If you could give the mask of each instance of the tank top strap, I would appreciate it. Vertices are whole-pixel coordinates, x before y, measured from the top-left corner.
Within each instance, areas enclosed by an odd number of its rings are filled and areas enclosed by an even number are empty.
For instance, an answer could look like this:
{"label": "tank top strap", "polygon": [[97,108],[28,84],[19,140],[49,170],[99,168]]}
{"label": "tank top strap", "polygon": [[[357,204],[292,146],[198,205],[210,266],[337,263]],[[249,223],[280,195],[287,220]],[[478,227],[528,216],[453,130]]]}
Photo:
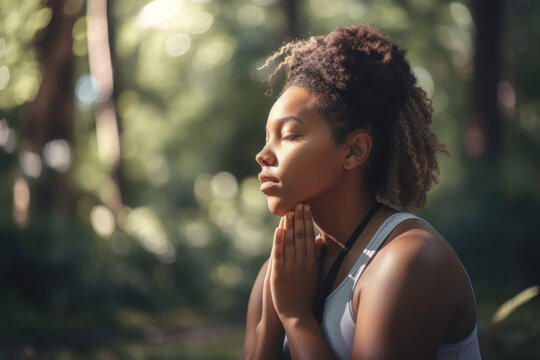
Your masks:
{"label": "tank top strap", "polygon": [[384,241],[395,228],[397,226],[402,222],[409,219],[418,219],[426,221],[410,213],[404,212],[399,212],[388,217],[379,228],[361,254],[349,274],[349,276],[353,281],[353,290],[360,276],[368,263],[373,257]]}

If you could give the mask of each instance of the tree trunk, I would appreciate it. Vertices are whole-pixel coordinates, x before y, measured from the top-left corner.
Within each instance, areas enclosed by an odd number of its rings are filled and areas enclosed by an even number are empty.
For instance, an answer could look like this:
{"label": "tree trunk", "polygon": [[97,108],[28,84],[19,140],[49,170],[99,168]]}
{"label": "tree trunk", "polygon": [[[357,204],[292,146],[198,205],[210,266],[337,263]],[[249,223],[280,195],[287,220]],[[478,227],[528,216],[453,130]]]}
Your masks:
{"label": "tree trunk", "polygon": [[476,157],[487,155],[496,155],[501,151],[502,139],[502,122],[498,102],[497,89],[500,79],[501,56],[500,41],[501,13],[501,0],[473,0],[473,6],[476,28],[473,95],[472,117],[468,125],[466,142],[469,155]]}
{"label": "tree trunk", "polygon": [[[52,10],[52,16],[48,25],[37,37],[35,44],[37,55],[42,67],[42,80],[35,99],[23,107],[22,114],[25,123],[23,128],[21,146],[20,151],[29,151],[41,155],[46,142],[57,139],[65,139],[70,145],[70,153],[72,148],[74,116],[72,74],[73,57],[72,52],[72,30],[75,20],[75,16],[65,14],[64,9],[65,0],[50,0],[46,3]],[[32,199],[32,207],[47,209],[51,208],[69,210],[71,206],[71,198],[68,186],[66,173],[54,171],[49,171],[43,167],[35,185],[31,185],[28,196]]]}
{"label": "tree trunk", "polygon": [[298,21],[299,17],[298,14],[298,10],[299,0],[283,0],[283,7],[285,15],[284,37],[287,39],[296,39],[299,35],[299,30]]}
{"label": "tree trunk", "polygon": [[110,186],[112,193],[108,196],[102,197],[105,204],[116,213],[122,206],[122,196],[120,182],[120,173],[121,152],[119,130],[119,123],[113,96],[114,92],[114,80],[109,31],[107,0],[92,0],[87,2],[87,20],[88,48],[90,72],[99,85],[99,94],[95,109],[96,127],[99,157],[102,162],[107,166],[111,181]]}

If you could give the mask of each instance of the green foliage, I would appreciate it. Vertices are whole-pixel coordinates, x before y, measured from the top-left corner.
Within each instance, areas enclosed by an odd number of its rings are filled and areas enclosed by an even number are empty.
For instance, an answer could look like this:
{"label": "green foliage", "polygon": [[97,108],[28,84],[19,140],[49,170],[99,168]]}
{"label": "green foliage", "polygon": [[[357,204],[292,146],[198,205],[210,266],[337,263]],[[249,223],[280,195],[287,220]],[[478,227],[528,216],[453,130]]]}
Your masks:
{"label": "green foliage", "polygon": [[[278,220],[267,212],[265,199],[258,190],[256,153],[263,143],[265,119],[274,97],[265,97],[267,70],[256,69],[282,42],[285,19],[283,3],[274,0],[230,1],[117,0],[108,2],[116,80],[115,101],[120,123],[122,208],[117,211],[106,207],[115,178],[99,158],[95,123],[96,91],[88,77],[87,20],[83,1],[67,0],[63,11],[78,17],[72,30],[74,65],[72,83],[76,97],[69,167],[66,173],[53,167],[43,152],[37,154],[43,170],[38,176],[28,175],[24,159],[28,133],[25,105],[35,99],[43,74],[34,47],[51,21],[50,9],[38,0],[0,1],[0,217],[0,278],[3,284],[0,299],[0,346],[17,343],[13,350],[30,358],[40,348],[24,348],[25,342],[45,333],[66,334],[112,329],[130,331],[159,327],[193,326],[206,319],[221,319],[241,325],[251,285],[270,247],[271,233]],[[420,0],[352,0],[301,0],[298,19],[302,37],[326,33],[336,26],[367,21],[403,44],[420,83],[432,97],[435,112],[432,127],[451,152],[451,157],[440,156],[441,181],[430,193],[428,206],[417,213],[430,221],[458,252],[475,286],[479,306],[480,336],[484,357],[505,358],[501,353],[523,359],[538,356],[538,307],[535,299],[496,327],[489,322],[497,306],[525,287],[540,283],[538,217],[540,206],[538,155],[540,136],[538,90],[538,23],[534,16],[539,5],[530,0],[518,0],[505,15],[504,50],[504,77],[514,93],[514,105],[504,107],[504,149],[493,158],[475,159],[465,154],[465,127],[470,105],[469,89],[473,75],[474,26],[468,3]],[[180,358],[193,359],[238,358],[241,335],[237,329],[232,334],[201,343],[186,341],[178,345],[148,345],[149,338],[80,350],[61,345],[43,352],[44,358]],[[20,228],[13,220],[16,179],[25,179],[30,191],[30,223]],[[66,207],[40,202],[39,186],[55,183],[70,197]]]}

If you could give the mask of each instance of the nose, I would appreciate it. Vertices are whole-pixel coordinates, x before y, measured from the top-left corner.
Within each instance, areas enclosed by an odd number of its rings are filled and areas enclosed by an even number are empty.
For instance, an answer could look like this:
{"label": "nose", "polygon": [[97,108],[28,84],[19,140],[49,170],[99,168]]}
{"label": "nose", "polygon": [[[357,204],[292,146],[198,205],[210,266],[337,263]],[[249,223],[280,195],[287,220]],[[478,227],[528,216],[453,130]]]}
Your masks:
{"label": "nose", "polygon": [[267,166],[271,166],[275,165],[276,161],[275,155],[268,148],[267,143],[255,157],[255,160],[263,167]]}

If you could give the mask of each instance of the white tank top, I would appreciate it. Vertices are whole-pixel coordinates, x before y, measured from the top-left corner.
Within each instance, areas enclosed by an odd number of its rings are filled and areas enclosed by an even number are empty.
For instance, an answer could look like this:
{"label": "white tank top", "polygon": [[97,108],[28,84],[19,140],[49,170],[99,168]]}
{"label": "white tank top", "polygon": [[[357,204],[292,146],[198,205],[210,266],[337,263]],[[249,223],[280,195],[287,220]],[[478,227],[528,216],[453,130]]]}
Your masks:
{"label": "white tank top", "polygon": [[[352,306],[352,301],[355,285],[369,262],[384,241],[397,225],[408,219],[421,219],[412,214],[402,212],[391,215],[380,227],[366,247],[347,276],[331,294],[326,298],[321,327],[323,333],[336,359],[341,360],[347,360],[351,359],[354,338],[356,319]],[[478,342],[476,324],[471,334],[459,342],[440,345],[438,351],[436,360],[477,360],[481,359]],[[282,359],[290,359],[287,338],[285,335]]]}

